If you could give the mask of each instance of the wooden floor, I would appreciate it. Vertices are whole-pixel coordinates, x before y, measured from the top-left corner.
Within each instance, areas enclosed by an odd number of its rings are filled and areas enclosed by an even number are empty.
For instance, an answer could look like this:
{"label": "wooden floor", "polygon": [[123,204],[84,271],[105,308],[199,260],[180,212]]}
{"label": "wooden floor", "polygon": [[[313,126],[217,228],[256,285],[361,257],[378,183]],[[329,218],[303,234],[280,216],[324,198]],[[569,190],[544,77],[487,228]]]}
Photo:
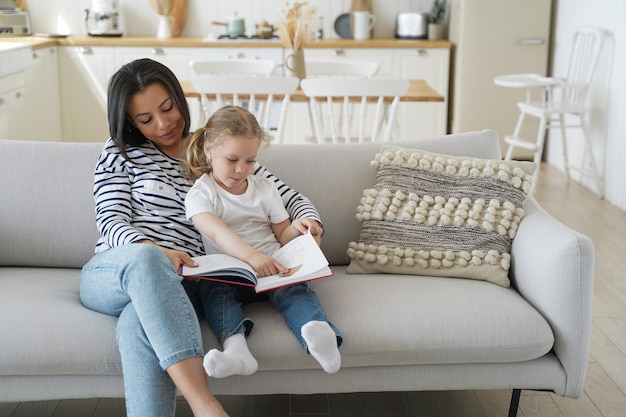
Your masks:
{"label": "wooden floor", "polygon": [[[594,240],[596,251],[593,324],[588,372],[583,395],[579,400],[566,399],[553,394],[522,391],[518,417],[626,417],[626,214],[574,182],[566,185],[562,174],[552,167],[542,166],[535,197],[547,211],[572,228],[588,235]],[[453,392],[365,393],[300,396],[279,395],[271,396],[219,397],[232,417],[458,417],[505,417],[511,392],[505,391],[463,391]],[[119,417],[125,415],[123,399],[90,399],[40,402],[0,404],[0,417]],[[186,403],[181,399],[178,403],[177,417],[192,416]]]}

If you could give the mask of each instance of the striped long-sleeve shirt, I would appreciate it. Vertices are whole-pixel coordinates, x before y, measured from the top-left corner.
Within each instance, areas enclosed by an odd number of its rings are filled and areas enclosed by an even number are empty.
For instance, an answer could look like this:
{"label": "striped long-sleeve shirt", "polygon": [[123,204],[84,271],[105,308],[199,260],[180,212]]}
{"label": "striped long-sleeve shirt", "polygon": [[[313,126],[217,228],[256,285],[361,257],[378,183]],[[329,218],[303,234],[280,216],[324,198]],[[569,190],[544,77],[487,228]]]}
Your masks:
{"label": "striped long-sleeve shirt", "polygon": [[[109,139],[106,143],[97,163],[95,171],[94,192],[96,211],[96,224],[101,236],[96,246],[96,252],[122,245],[148,239],[161,246],[186,252],[192,256],[203,255],[204,251],[200,235],[191,222],[186,219],[184,201],[192,182],[181,175],[180,170],[181,161],[164,154],[150,142],[127,149],[128,159],[124,158],[113,140]],[[254,174],[270,179],[275,182],[291,218],[312,218],[321,222],[318,212],[309,200],[274,176],[265,168],[257,164]]]}

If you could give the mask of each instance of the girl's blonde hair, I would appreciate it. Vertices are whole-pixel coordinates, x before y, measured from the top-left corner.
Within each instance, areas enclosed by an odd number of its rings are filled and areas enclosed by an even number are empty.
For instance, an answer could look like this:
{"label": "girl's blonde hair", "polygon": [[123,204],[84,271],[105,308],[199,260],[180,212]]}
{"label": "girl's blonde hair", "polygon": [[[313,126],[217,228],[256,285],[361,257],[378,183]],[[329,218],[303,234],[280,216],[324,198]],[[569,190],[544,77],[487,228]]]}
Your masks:
{"label": "girl's blonde hair", "polygon": [[261,144],[269,145],[271,138],[263,129],[259,124],[255,116],[245,108],[236,106],[229,105],[219,109],[211,115],[204,128],[200,128],[192,134],[187,144],[185,153],[186,159],[183,169],[184,175],[193,181],[206,173],[210,173],[212,169],[211,165],[204,152],[204,147],[205,143],[209,143],[212,147],[220,145],[227,136],[250,136],[259,138]]}

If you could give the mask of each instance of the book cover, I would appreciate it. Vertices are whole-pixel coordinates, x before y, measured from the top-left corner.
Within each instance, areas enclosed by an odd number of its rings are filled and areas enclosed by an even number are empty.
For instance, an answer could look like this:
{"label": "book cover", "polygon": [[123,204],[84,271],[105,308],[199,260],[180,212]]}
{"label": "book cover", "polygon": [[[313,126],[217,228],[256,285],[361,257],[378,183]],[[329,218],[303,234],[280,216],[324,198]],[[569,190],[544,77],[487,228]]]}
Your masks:
{"label": "book cover", "polygon": [[256,293],[314,279],[332,276],[333,272],[328,265],[328,261],[311,234],[308,233],[295,238],[271,255],[275,259],[290,270],[286,272],[264,277],[258,277],[253,268],[245,262],[226,254],[211,254],[193,258],[198,265],[197,267],[182,266],[179,273],[185,279],[207,279],[227,283],[255,287]]}

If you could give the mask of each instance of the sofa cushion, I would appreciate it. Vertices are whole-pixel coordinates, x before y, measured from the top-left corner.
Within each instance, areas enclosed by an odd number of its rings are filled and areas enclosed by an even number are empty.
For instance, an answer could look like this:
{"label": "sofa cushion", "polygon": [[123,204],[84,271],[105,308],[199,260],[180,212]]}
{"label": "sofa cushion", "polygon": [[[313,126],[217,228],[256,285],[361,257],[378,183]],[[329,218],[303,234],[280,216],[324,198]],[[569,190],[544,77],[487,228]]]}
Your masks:
{"label": "sofa cushion", "polygon": [[[487,282],[401,275],[347,275],[345,266],[332,267],[336,276],[311,282],[329,317],[342,331],[345,340],[341,348],[343,368],[409,364],[518,362],[540,357],[551,349],[554,339],[551,328],[544,318],[514,289],[493,285]],[[81,305],[78,294],[79,269],[0,268],[0,313],[11,320],[0,320],[0,332],[10,341],[0,349],[0,375],[121,375],[119,352],[115,342],[115,328],[118,318],[91,311]],[[317,362],[306,354],[277,311],[267,302],[245,305],[245,311],[257,324],[248,341],[251,351],[258,360],[260,370],[319,369]],[[206,350],[219,345],[204,320],[202,326]]]}
{"label": "sofa cushion", "polygon": [[349,243],[348,255],[351,259],[348,273],[394,273],[469,278],[489,281],[507,287],[509,286],[510,248],[520,222],[524,215],[523,204],[530,189],[535,164],[531,162],[494,160],[454,156],[401,147],[383,146],[372,163],[377,172],[374,187],[365,190],[357,211],[357,219],[363,223],[358,241]]}

